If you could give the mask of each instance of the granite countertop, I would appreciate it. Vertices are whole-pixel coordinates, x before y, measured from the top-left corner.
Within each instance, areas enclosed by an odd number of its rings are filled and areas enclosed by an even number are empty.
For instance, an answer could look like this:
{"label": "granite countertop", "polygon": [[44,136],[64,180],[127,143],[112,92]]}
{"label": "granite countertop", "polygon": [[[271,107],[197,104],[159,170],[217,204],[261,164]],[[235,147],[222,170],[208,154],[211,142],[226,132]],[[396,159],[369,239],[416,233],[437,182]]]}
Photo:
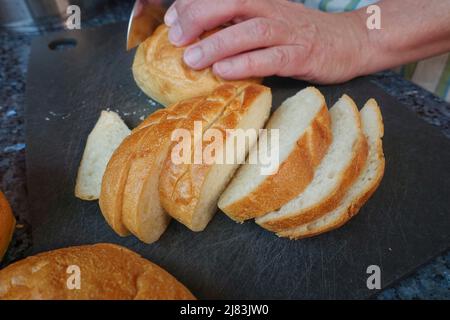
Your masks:
{"label": "granite countertop", "polygon": [[[10,248],[4,260],[3,266],[26,256],[32,245],[30,221],[27,205],[27,195],[25,161],[24,100],[26,85],[26,77],[31,40],[38,35],[17,35],[0,29],[0,188],[6,195],[10,202],[18,221],[17,228]],[[450,105],[431,93],[403,79],[393,72],[382,72],[371,77],[372,81],[405,105],[411,108],[424,120],[440,129],[450,139]],[[378,294],[377,299],[450,299],[450,251],[430,262],[408,277]],[[131,1],[113,0],[100,15],[82,23],[82,28],[87,28],[127,20],[131,9]],[[42,33],[60,30],[60,26],[48,26]]]}

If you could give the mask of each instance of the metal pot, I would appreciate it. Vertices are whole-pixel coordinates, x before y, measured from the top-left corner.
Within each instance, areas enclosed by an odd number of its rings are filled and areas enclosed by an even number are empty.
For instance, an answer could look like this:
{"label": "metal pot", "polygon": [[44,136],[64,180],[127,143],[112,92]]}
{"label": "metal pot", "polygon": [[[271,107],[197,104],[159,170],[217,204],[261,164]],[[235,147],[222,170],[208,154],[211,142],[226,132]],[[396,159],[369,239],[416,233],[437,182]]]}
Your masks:
{"label": "metal pot", "polygon": [[62,25],[67,17],[67,7],[71,5],[76,5],[80,6],[82,18],[90,17],[96,14],[103,5],[110,0],[0,0],[0,28],[6,28],[18,32],[37,32],[50,25]]}

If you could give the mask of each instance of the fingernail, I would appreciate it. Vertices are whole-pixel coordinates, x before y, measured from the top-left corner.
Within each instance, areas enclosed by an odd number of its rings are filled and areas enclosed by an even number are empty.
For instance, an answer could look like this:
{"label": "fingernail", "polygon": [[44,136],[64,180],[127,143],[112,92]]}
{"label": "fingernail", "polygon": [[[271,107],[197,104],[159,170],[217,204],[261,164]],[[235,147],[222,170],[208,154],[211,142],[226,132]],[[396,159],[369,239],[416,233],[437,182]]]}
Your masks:
{"label": "fingernail", "polygon": [[197,47],[193,47],[186,50],[184,55],[184,59],[186,63],[187,64],[192,67],[193,67],[197,66],[202,59],[204,55],[203,56],[203,51],[201,47],[199,46],[195,46]]}
{"label": "fingernail", "polygon": [[169,26],[170,26],[174,25],[178,17],[176,9],[173,7],[169,9],[169,10],[166,14],[164,18],[165,24]]}
{"label": "fingernail", "polygon": [[182,39],[183,35],[183,31],[180,25],[179,24],[175,24],[170,30],[169,33],[169,37],[170,41],[176,44],[178,44]]}
{"label": "fingernail", "polygon": [[229,74],[232,68],[232,62],[228,61],[223,61],[219,62],[214,65],[214,69],[219,75],[220,76],[224,76],[228,74]]}

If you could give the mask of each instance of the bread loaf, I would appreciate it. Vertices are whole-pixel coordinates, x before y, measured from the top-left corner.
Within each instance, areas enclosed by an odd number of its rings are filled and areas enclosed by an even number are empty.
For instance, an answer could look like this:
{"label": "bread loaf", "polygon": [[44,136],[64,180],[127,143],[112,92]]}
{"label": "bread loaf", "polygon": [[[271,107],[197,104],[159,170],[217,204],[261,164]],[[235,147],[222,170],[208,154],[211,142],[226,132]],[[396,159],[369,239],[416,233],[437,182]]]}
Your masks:
{"label": "bread loaf", "polygon": [[[263,175],[261,171],[263,164],[246,164],[241,167],[219,200],[219,208],[231,218],[239,222],[260,216],[278,208],[296,196],[305,189],[312,180],[316,166],[320,163],[332,140],[329,115],[324,97],[317,89],[310,87],[301,91],[296,95],[286,100],[274,113],[267,124],[266,128],[271,135],[273,129],[279,131],[279,171],[272,175]],[[270,154],[276,153],[275,149],[271,146]],[[255,148],[252,152],[259,152]]]}
{"label": "bread loaf", "polygon": [[260,83],[262,79],[251,79],[244,81],[226,81],[218,77],[213,73],[211,68],[207,68],[203,70],[197,71],[191,69],[184,63],[183,56],[185,48],[173,46],[168,39],[168,27],[163,24],[157,28],[150,38],[149,38],[138,47],[133,65],[133,73],[135,81],[142,91],[155,100],[166,106],[190,98],[209,94],[217,87],[227,82],[238,85],[248,82],[256,83]]}
{"label": "bread loaf", "polygon": [[[192,162],[179,164],[173,162],[172,153],[178,143],[174,143],[165,161],[159,183],[161,203],[170,215],[194,231],[202,231],[210,221],[217,209],[217,200],[239,164],[235,163],[231,164],[205,163],[196,164]],[[213,129],[224,133],[228,129],[255,129],[257,133],[264,125],[269,115],[271,106],[271,93],[269,88],[258,85],[249,85],[228,105],[223,108],[215,117],[213,121],[205,121],[204,116],[199,115],[198,119],[202,122],[203,134],[208,129]],[[193,142],[196,138],[194,132],[194,122],[197,117],[192,117],[180,127],[190,132]],[[241,150],[244,156],[255,141],[238,146],[229,146],[235,148],[234,153],[238,155]],[[222,134],[222,142],[225,147],[224,154],[231,150],[226,150],[228,134]],[[194,154],[195,141],[192,145],[191,154]],[[207,149],[210,142],[203,145],[203,150]]]}
{"label": "bread loaf", "polygon": [[137,146],[145,136],[145,130],[140,130],[164,120],[167,115],[171,110],[160,110],[154,113],[150,116],[124,140],[114,152],[108,163],[102,179],[101,190],[99,200],[99,204],[103,215],[108,223],[117,234],[121,236],[125,236],[129,235],[129,231],[122,222],[122,214],[123,194],[132,160],[135,156],[135,151]]}
{"label": "bread loaf", "polygon": [[[13,264],[0,271],[0,299],[5,300],[134,300],[176,300],[187,299],[192,300],[196,298],[181,283],[163,269],[125,248],[110,244],[98,244],[96,245],[74,247],[56,250],[29,257]],[[70,276],[77,276],[78,271],[79,283]]]}
{"label": "bread loaf", "polygon": [[9,244],[11,240],[15,229],[16,221],[8,201],[2,192],[0,190],[0,261],[1,261],[8,248]]}
{"label": "bread loaf", "polygon": [[111,111],[102,111],[99,119],[94,128],[89,135],[78,172],[75,190],[75,196],[84,200],[96,200],[100,197],[101,182],[108,162],[114,151],[126,137],[129,135],[130,131],[118,114]]}
{"label": "bread loaf", "polygon": [[207,128],[222,113],[224,109],[240,92],[243,88],[231,85],[223,85],[208,96],[203,98],[194,98],[186,101],[180,102],[176,112],[174,112],[163,121],[155,125],[149,126],[144,129],[146,132],[144,137],[138,145],[139,150],[131,163],[123,195],[123,211],[122,218],[126,227],[143,242],[151,243],[159,239],[169,223],[170,219],[161,206],[159,197],[158,184],[163,162],[168,155],[172,134],[185,123],[197,120],[204,120],[204,124]]}
{"label": "bread loaf", "polygon": [[316,219],[294,228],[289,228],[277,233],[281,237],[288,237],[292,239],[297,239],[314,236],[340,227],[353,217],[377,189],[382,179],[384,173],[385,163],[382,144],[382,139],[384,132],[382,117],[380,110],[375,100],[369,100],[361,111],[362,127],[366,138],[368,142],[368,158],[360,174],[352,185],[348,190],[343,198],[334,209],[326,213],[322,216]]}
{"label": "bread loaf", "polygon": [[316,171],[313,179],[306,189],[278,210],[256,219],[258,224],[272,231],[277,231],[303,224],[317,218],[336,207],[348,189],[359,175],[366,162],[367,154],[367,143],[361,128],[359,112],[355,104],[351,98],[345,95],[330,109],[333,138],[333,141],[326,154]]}
{"label": "bread loaf", "polygon": [[[109,161],[103,177],[99,203],[102,212],[105,218],[114,231],[121,236],[125,236],[129,235],[129,231],[124,224],[122,214],[124,193],[129,173],[133,160],[141,153],[145,153],[145,149],[146,145],[142,143],[148,138],[148,128],[161,124],[171,118],[186,115],[191,111],[193,105],[207,98],[200,97],[177,103],[165,109],[159,110],[149,116],[136,128],[132,132],[122,143],[116,150]],[[223,95],[228,94],[232,95],[232,92],[221,91]],[[230,91],[234,90],[233,85]]]}

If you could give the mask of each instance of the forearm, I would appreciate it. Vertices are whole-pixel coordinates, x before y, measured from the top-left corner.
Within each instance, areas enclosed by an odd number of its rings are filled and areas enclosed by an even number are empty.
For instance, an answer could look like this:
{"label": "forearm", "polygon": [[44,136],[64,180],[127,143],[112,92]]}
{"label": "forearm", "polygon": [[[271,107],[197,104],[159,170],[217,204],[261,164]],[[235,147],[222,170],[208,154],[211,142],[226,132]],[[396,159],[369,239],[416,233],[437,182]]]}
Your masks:
{"label": "forearm", "polygon": [[[366,74],[386,69],[426,58],[450,51],[450,0],[383,0],[377,4],[381,10],[381,30],[367,30],[367,35],[370,58],[363,67],[363,73]],[[361,21],[365,22],[369,16],[364,8],[356,12],[359,16]]]}

